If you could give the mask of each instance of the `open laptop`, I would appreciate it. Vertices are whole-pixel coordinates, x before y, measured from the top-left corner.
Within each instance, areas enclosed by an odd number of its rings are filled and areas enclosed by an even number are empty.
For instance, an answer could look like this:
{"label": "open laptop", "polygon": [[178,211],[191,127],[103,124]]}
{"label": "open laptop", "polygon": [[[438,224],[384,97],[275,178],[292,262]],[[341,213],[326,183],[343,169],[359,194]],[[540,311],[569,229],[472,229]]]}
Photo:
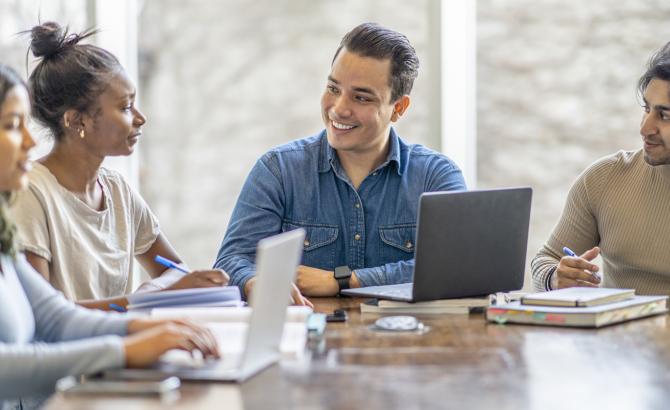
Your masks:
{"label": "open laptop", "polygon": [[280,354],[279,348],[285,321],[286,312],[289,301],[290,290],[301,256],[305,234],[304,229],[297,229],[259,241],[257,248],[256,267],[256,274],[258,278],[251,295],[252,312],[244,343],[243,351],[238,354],[225,354],[220,360],[204,362],[203,366],[195,367],[162,360],[155,367],[147,369],[124,369],[105,373],[106,378],[139,379],[153,379],[176,375],[183,380],[216,381],[225,381],[242,382],[279,360]]}
{"label": "open laptop", "polygon": [[359,288],[343,290],[344,295],[414,302],[485,295],[492,293],[520,289],[523,285],[532,193],[532,188],[522,188],[424,193],[420,196],[413,283]]}

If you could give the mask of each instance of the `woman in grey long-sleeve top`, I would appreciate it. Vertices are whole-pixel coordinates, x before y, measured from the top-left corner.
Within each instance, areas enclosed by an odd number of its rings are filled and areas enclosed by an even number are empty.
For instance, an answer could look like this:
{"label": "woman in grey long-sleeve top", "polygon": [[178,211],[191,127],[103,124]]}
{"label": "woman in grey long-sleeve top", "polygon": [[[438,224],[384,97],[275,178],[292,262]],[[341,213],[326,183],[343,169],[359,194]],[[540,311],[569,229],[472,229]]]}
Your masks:
{"label": "woman in grey long-sleeve top", "polygon": [[32,269],[21,254],[14,261],[10,256],[2,254],[0,258],[2,277],[0,281],[0,359],[0,398],[16,397],[49,390],[57,379],[66,375],[96,372],[105,369],[124,367],[125,362],[123,344],[120,336],[127,335],[129,318],[124,315],[113,315],[77,307],[65,299],[37,274]]}
{"label": "woman in grey long-sleeve top", "polygon": [[0,64],[0,409],[5,408],[3,400],[37,395],[51,392],[55,381],[63,376],[95,373],[104,369],[148,366],[170,349],[199,350],[206,356],[218,356],[215,338],[208,330],[183,321],[157,321],[82,308],[67,300],[47,283],[27,262],[24,256],[16,251],[15,229],[8,215],[8,202],[12,192],[26,187],[28,182],[27,173],[31,167],[27,152],[36,144],[25,125],[31,109],[26,85],[14,71]]}

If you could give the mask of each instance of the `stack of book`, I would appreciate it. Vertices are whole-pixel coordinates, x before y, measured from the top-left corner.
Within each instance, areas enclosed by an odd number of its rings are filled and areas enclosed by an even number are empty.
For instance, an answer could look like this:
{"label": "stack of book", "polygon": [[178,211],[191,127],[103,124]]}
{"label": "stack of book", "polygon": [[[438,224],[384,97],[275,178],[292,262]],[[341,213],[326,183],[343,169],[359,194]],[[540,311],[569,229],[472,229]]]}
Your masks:
{"label": "stack of book", "polygon": [[488,297],[478,298],[447,299],[422,302],[405,302],[373,299],[360,304],[361,313],[378,313],[399,315],[404,314],[467,314],[474,310],[478,310],[482,311],[489,303]]}
{"label": "stack of book", "polygon": [[500,305],[490,306],[487,310],[487,320],[499,323],[513,323],[581,327],[598,327],[667,312],[667,296],[636,296],[633,289],[590,288],[582,287],[575,287],[553,291],[529,294],[523,297],[518,301]]}

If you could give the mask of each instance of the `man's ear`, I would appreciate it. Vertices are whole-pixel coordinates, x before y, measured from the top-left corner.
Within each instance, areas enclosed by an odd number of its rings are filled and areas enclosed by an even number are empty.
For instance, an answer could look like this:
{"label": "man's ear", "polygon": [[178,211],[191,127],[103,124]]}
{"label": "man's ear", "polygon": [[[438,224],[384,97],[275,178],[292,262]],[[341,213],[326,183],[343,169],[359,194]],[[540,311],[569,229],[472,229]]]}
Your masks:
{"label": "man's ear", "polygon": [[411,101],[409,95],[402,95],[394,104],[394,110],[391,119],[392,122],[397,122],[400,117],[402,116],[409,106]]}

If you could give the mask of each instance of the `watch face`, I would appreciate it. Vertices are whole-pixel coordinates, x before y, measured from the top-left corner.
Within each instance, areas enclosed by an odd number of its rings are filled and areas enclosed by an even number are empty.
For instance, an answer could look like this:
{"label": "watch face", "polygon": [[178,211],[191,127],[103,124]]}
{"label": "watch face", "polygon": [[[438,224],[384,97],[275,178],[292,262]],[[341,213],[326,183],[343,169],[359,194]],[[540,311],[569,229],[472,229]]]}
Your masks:
{"label": "watch face", "polygon": [[342,279],[351,277],[351,270],[346,266],[342,266],[340,267],[336,267],[334,273],[334,277],[337,279]]}

